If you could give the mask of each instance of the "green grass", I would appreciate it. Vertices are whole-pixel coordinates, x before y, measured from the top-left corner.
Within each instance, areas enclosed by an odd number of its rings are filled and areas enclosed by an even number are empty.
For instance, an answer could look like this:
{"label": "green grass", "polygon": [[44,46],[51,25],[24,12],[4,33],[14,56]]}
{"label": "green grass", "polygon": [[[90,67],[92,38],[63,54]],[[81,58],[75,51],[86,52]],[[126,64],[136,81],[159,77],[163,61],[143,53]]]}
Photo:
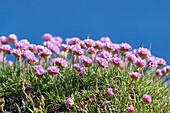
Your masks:
{"label": "green grass", "polygon": [[[132,80],[129,73],[136,70],[136,67],[132,66],[132,64],[129,70],[117,67],[114,72],[114,78],[112,79],[113,64],[110,63],[106,71],[99,67],[98,71],[95,73],[95,67],[93,66],[90,67],[90,78],[88,75],[88,71],[86,68],[86,72],[83,78],[79,78],[77,85],[78,72],[71,71],[70,65],[66,68],[60,68],[59,74],[56,77],[56,83],[58,90],[58,94],[56,91],[52,77],[52,76],[47,73],[40,78],[40,84],[41,96],[38,91],[37,81],[38,79],[35,75],[33,71],[34,66],[32,66],[32,72],[30,73],[28,67],[24,73],[25,86],[31,86],[30,77],[31,74],[33,85],[33,91],[27,95],[32,98],[34,105],[32,103],[26,96],[23,92],[21,88],[20,82],[23,78],[19,71],[19,67],[13,72],[13,66],[6,66],[5,70],[3,71],[1,63],[0,72],[0,99],[4,98],[5,103],[3,108],[4,112],[11,112],[28,113],[37,111],[46,113],[53,112],[86,112],[88,113],[103,112],[107,113],[110,112],[120,113],[127,112],[127,109],[131,104],[134,108],[136,113],[168,113],[170,104],[169,91],[170,87],[167,86],[156,79],[155,74],[156,69],[153,69],[146,72],[146,74],[141,73],[142,77],[138,81],[134,81],[131,83]],[[143,101],[143,95],[148,93],[152,98],[152,102],[149,104],[145,104]],[[65,102],[69,97],[74,98],[74,104],[71,108],[66,108]],[[110,98],[107,94],[107,88],[113,88],[114,95]],[[97,73],[98,81],[98,90],[96,90],[96,84],[95,75]],[[44,98],[45,107],[43,104],[41,97],[43,94]],[[2,106],[4,102],[1,102],[0,105]]]}

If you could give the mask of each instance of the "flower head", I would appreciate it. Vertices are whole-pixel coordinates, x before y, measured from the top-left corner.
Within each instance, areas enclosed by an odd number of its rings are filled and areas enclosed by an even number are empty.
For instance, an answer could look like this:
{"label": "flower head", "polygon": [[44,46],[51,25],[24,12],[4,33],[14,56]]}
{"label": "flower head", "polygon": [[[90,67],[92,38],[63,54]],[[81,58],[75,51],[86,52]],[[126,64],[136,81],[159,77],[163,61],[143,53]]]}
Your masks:
{"label": "flower head", "polygon": [[40,70],[44,68],[40,65],[36,65],[38,66],[34,66],[34,72],[37,72],[35,71]]}
{"label": "flower head", "polygon": [[112,93],[113,89],[112,88],[108,88],[107,90],[107,94],[111,97],[113,96],[113,91]]}
{"label": "flower head", "polygon": [[28,56],[27,61],[29,64],[33,64],[37,62],[37,58],[35,57],[29,57]]}
{"label": "flower head", "polygon": [[73,104],[74,106],[74,99],[72,98],[68,98],[65,103],[67,108],[70,107],[68,108],[72,107]]}
{"label": "flower head", "polygon": [[54,58],[52,62],[56,64],[56,65],[60,67],[64,67],[64,68],[68,66],[67,63],[67,61],[62,58],[56,58],[55,60]]}
{"label": "flower head", "polygon": [[61,46],[60,46],[63,51],[68,51],[70,47],[69,45],[65,44],[61,44]]}
{"label": "flower head", "polygon": [[83,70],[81,70],[78,75],[79,77],[83,77],[85,73],[85,71]]}
{"label": "flower head", "polygon": [[113,57],[115,58],[111,58],[113,59],[111,60],[115,66],[120,67],[124,65],[123,61],[119,58],[117,57]]}
{"label": "flower head", "polygon": [[39,78],[43,76],[46,72],[43,68],[41,69],[36,70],[35,75]]}
{"label": "flower head", "polygon": [[95,41],[94,48],[100,50],[102,50],[103,46],[103,43],[99,41]]}
{"label": "flower head", "polygon": [[87,47],[85,43],[83,42],[85,41],[80,41],[80,45],[82,49],[86,49]]}
{"label": "flower head", "polygon": [[146,94],[144,94],[143,97],[143,101],[147,104],[151,103],[152,101],[151,96],[150,96]]}
{"label": "flower head", "polygon": [[132,48],[129,44],[125,43],[121,43],[123,44],[120,44],[120,50],[124,52],[131,50]]}
{"label": "flower head", "polygon": [[137,80],[140,78],[141,78],[141,74],[137,72],[131,72],[130,75],[132,79],[136,81]]}
{"label": "flower head", "polygon": [[0,38],[0,42],[3,44],[8,44],[8,38],[5,36],[1,36]]}
{"label": "flower head", "polygon": [[146,48],[140,47],[137,51],[138,55],[143,59],[146,59],[151,56],[151,54],[150,50],[149,50]]}
{"label": "flower head", "polygon": [[110,52],[114,50],[115,48],[115,46],[110,42],[106,42],[104,46],[105,50],[106,50]]}
{"label": "flower head", "polygon": [[158,66],[163,67],[161,66],[166,65],[166,61],[162,58],[156,58],[157,62],[158,62]]}
{"label": "flower head", "polygon": [[43,41],[51,41],[53,37],[50,33],[46,33],[41,37],[45,40]]}
{"label": "flower head", "polygon": [[55,40],[61,44],[63,40],[61,37],[57,36],[58,37],[53,37],[54,39]]}
{"label": "flower head", "polygon": [[85,39],[84,41],[87,47],[93,47],[95,44],[95,42],[91,39]]}
{"label": "flower head", "polygon": [[21,53],[21,55],[23,59],[27,59],[29,57],[35,57],[34,53],[33,53],[29,50],[24,50],[26,51],[22,50]]}
{"label": "flower head", "polygon": [[10,54],[12,49],[11,46],[7,45],[2,45],[0,48],[0,50],[4,52],[6,54]]}
{"label": "flower head", "polygon": [[17,41],[17,36],[15,34],[11,34],[7,37],[9,38],[9,42],[12,43],[16,43]]}
{"label": "flower head", "polygon": [[147,63],[150,67],[150,68],[154,68],[158,66],[158,63],[155,57],[153,56],[152,56],[148,58]]}
{"label": "flower head", "polygon": [[78,64],[74,64],[74,68],[78,71],[80,72],[80,71],[85,69],[85,67],[81,65],[79,64],[81,63],[76,63]]}
{"label": "flower head", "polygon": [[158,77],[162,76],[162,70],[161,69],[157,69],[156,72],[156,76]]}
{"label": "flower head", "polygon": [[108,37],[101,37],[100,42],[104,43],[109,42],[111,42],[110,38]]}
{"label": "flower head", "polygon": [[12,54],[16,57],[21,57],[21,51],[18,49],[13,49],[12,51],[11,49],[11,54]]}
{"label": "flower head", "polygon": [[59,73],[59,68],[58,68],[54,66],[51,66],[47,68],[48,73],[51,75],[55,75]]}
{"label": "flower head", "polygon": [[141,68],[145,67],[146,63],[146,61],[141,59],[142,58],[138,57],[135,63],[136,66]]}
{"label": "flower head", "polygon": [[127,57],[127,58],[130,63],[134,63],[136,61],[137,57],[133,54],[130,52],[126,55]]}
{"label": "flower head", "polygon": [[91,47],[90,46],[87,50],[88,53],[90,54],[94,54],[96,50],[95,48]]}
{"label": "flower head", "polygon": [[37,48],[38,47],[34,44],[30,44],[28,48],[31,52],[35,53],[35,52]]}
{"label": "flower head", "polygon": [[111,60],[112,54],[110,52],[106,51],[102,51],[99,56],[100,57],[108,60],[109,62]]}
{"label": "flower head", "polygon": [[29,93],[34,89],[30,86],[26,86],[25,88],[25,92]]}
{"label": "flower head", "polygon": [[101,66],[103,68],[109,67],[108,66],[108,61],[105,59],[98,57],[96,59],[100,67]]}
{"label": "flower head", "polygon": [[92,62],[93,62],[89,57],[83,56],[80,58],[80,62],[86,67],[88,67],[92,66]]}
{"label": "flower head", "polygon": [[43,58],[47,58],[50,57],[50,56],[52,53],[50,50],[45,47],[44,50],[39,53],[39,56]]}
{"label": "flower head", "polygon": [[130,113],[134,112],[134,109],[132,105],[129,105],[131,106],[127,108],[128,112]]}

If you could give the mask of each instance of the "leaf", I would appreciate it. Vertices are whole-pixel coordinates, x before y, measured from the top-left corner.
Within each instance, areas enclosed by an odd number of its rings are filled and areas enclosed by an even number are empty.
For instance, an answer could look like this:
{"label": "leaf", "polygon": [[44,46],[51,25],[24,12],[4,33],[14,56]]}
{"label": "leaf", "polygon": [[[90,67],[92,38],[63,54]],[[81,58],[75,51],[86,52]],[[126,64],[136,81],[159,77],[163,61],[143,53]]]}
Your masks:
{"label": "leaf", "polygon": [[19,107],[17,103],[16,104],[16,108],[17,106],[18,113],[21,113],[21,109]]}

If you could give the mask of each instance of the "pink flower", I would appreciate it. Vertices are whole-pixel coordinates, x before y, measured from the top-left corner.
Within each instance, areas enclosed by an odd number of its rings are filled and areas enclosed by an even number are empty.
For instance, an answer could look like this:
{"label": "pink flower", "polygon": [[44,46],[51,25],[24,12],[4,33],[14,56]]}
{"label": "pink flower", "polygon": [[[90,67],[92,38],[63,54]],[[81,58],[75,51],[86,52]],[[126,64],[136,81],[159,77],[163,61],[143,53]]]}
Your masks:
{"label": "pink flower", "polygon": [[23,59],[27,59],[29,57],[35,57],[34,53],[33,53],[29,50],[25,50],[27,51],[22,50],[21,53],[21,55]]}
{"label": "pink flower", "polygon": [[132,105],[131,106],[127,108],[128,112],[132,113],[133,111],[134,113],[134,109]]}
{"label": "pink flower", "polygon": [[85,43],[83,42],[85,41],[80,41],[80,45],[82,49],[86,49],[87,47]]}
{"label": "pink flower", "polygon": [[95,41],[94,48],[100,50],[102,50],[103,46],[103,43],[99,41]]}
{"label": "pink flower", "polygon": [[0,50],[4,52],[6,54],[10,54],[12,49],[11,46],[7,45],[2,45],[0,48]]}
{"label": "pink flower", "polygon": [[94,49],[96,48],[90,47],[87,49],[87,52],[90,54],[94,54],[96,50]]}
{"label": "pink flower", "polygon": [[74,105],[74,99],[72,98],[68,98],[65,103],[65,104],[67,108],[70,107],[68,108],[72,107],[73,103]]}
{"label": "pink flower", "polygon": [[36,65],[38,66],[34,66],[34,72],[37,72],[35,71],[40,70],[44,68],[40,65]]}
{"label": "pink flower", "polygon": [[31,52],[35,53],[37,46],[34,44],[30,44],[28,48]]}
{"label": "pink flower", "polygon": [[67,63],[67,61],[62,58],[55,58],[57,59],[53,59],[53,63],[54,63],[58,66],[64,68],[68,66]]}
{"label": "pink flower", "polygon": [[138,57],[135,63],[136,66],[141,68],[145,67],[146,63],[146,61],[141,59],[142,58]]}
{"label": "pink flower", "polygon": [[109,42],[111,42],[110,38],[108,37],[101,37],[100,42],[104,43]]}
{"label": "pink flower", "polygon": [[28,41],[29,40],[24,39],[22,40],[18,41],[20,42],[15,43],[16,48],[21,50],[25,50],[28,49],[28,48],[30,44]]}
{"label": "pink flower", "polygon": [[3,44],[8,44],[8,40],[6,36],[1,36],[0,38],[0,42]]}
{"label": "pink flower", "polygon": [[125,43],[121,43],[123,44],[120,44],[120,50],[124,52],[131,50],[132,48],[129,44]]}
{"label": "pink flower", "polygon": [[140,47],[137,51],[138,54],[142,59],[146,59],[151,56],[151,52],[146,48]]}
{"label": "pink flower", "polygon": [[47,58],[51,56],[52,52],[48,49],[45,47],[43,51],[39,53],[39,56],[43,58]]}
{"label": "pink flower", "polygon": [[80,72],[80,71],[85,69],[85,67],[80,65],[80,63],[76,63],[78,64],[74,64],[74,68],[78,71]]}
{"label": "pink flower", "polygon": [[101,66],[103,68],[109,67],[108,66],[108,61],[105,59],[98,57],[96,59],[100,67]]}
{"label": "pink flower", "polygon": [[127,58],[130,63],[134,63],[135,62],[137,58],[134,54],[130,53],[129,53],[125,56],[127,56]]}
{"label": "pink flower", "polygon": [[111,60],[112,54],[107,51],[102,51],[99,56],[100,57],[101,57],[108,60],[109,62]]}
{"label": "pink flower", "polygon": [[156,72],[156,76],[158,77],[162,76],[162,70],[161,69],[157,69]]}
{"label": "pink flower", "polygon": [[113,91],[112,93],[113,89],[112,88],[108,88],[107,90],[107,94],[111,97],[113,96]]}
{"label": "pink flower", "polygon": [[123,61],[119,58],[117,57],[113,57],[115,58],[111,58],[113,59],[111,60],[115,66],[120,67],[124,65]]}
{"label": "pink flower", "polygon": [[28,63],[31,64],[35,64],[37,62],[37,58],[35,57],[28,57],[27,60]]}
{"label": "pink flower", "polygon": [[38,53],[39,52],[43,51],[45,47],[41,45],[37,45],[36,50],[37,48]]}
{"label": "pink flower", "polygon": [[163,67],[161,66],[166,65],[166,61],[162,58],[156,58],[157,62],[158,62],[158,66]]}
{"label": "pink flower", "polygon": [[112,44],[113,48],[114,47],[112,51],[113,54],[115,54],[119,52],[120,50],[120,45],[118,44]]}
{"label": "pink flower", "polygon": [[105,50],[106,50],[110,52],[114,50],[115,48],[115,46],[110,42],[106,42],[104,46]]}
{"label": "pink flower", "polygon": [[53,37],[50,33],[46,33],[41,37],[45,40],[43,41],[51,41]]}
{"label": "pink flower", "polygon": [[63,44],[60,46],[63,51],[68,51],[70,47],[70,46],[66,44]]}
{"label": "pink flower", "polygon": [[168,66],[170,65],[166,66],[167,73],[170,73],[170,66]]}
{"label": "pink flower", "polygon": [[48,73],[51,75],[55,75],[59,73],[59,68],[58,68],[54,66],[51,66],[47,68]]}
{"label": "pink flower", "polygon": [[84,41],[87,47],[93,47],[95,44],[95,42],[91,39],[85,39]]}
{"label": "pink flower", "polygon": [[152,57],[149,57],[147,63],[150,67],[150,68],[154,68],[158,66],[158,63],[155,57],[154,56],[150,56]]}
{"label": "pink flower", "polygon": [[43,76],[46,72],[43,68],[41,69],[36,70],[35,75],[39,78]]}
{"label": "pink flower", "polygon": [[80,62],[86,67],[88,67],[92,66],[92,62],[93,62],[89,57],[83,56],[80,58]]}
{"label": "pink flower", "polygon": [[72,43],[73,45],[76,44],[80,44],[80,39],[77,37],[73,37],[72,39]]}
{"label": "pink flower", "polygon": [[59,54],[60,52],[59,47],[58,47],[53,44],[52,44],[48,46],[48,48],[51,52]]}
{"label": "pink flower", "polygon": [[164,76],[168,74],[167,67],[164,67],[162,70],[163,77]]}
{"label": "pink flower", "polygon": [[11,49],[11,54],[12,54],[16,57],[21,57],[21,51],[18,49],[13,49],[12,51]]}
{"label": "pink flower", "polygon": [[17,36],[15,34],[11,34],[7,37],[9,38],[9,42],[12,43],[16,43],[17,41]]}
{"label": "pink flower", "polygon": [[77,44],[75,45],[70,46],[70,50],[72,50],[72,52],[76,55],[80,56],[84,54],[84,49],[81,49],[81,46]]}
{"label": "pink flower", "polygon": [[58,37],[53,37],[55,40],[61,44],[63,40],[61,37],[57,36]]}
{"label": "pink flower", "polygon": [[83,70],[81,70],[78,75],[79,77],[83,77],[85,73],[85,71]]}
{"label": "pink flower", "polygon": [[146,94],[144,94],[143,97],[143,101],[147,104],[151,103],[152,101],[151,96],[150,96]]}
{"label": "pink flower", "polygon": [[130,75],[132,79],[136,81],[137,80],[140,78],[141,78],[141,74],[137,72],[131,72]]}

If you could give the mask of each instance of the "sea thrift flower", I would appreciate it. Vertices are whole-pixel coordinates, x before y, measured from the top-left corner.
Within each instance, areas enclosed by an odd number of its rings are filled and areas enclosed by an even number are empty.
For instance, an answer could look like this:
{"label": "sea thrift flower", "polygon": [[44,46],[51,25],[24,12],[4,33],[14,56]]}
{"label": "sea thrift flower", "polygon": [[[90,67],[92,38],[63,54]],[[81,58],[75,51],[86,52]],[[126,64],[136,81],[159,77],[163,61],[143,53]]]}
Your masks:
{"label": "sea thrift flower", "polygon": [[158,77],[162,76],[162,70],[161,69],[157,69],[156,72],[156,76]]}
{"label": "sea thrift flower", "polygon": [[53,53],[48,49],[46,48],[45,47],[43,51],[39,53],[39,56],[43,58],[47,58],[51,56],[50,55]]}
{"label": "sea thrift flower", "polygon": [[104,43],[109,42],[111,42],[110,38],[108,37],[101,37],[100,42]]}
{"label": "sea thrift flower", "polygon": [[89,57],[83,56],[80,58],[80,62],[84,64],[83,65],[86,67],[88,67],[92,66],[92,62],[93,62]]}
{"label": "sea thrift flower", "polygon": [[113,59],[111,60],[115,66],[119,67],[124,65],[122,60],[120,58],[116,57],[113,57],[115,58],[111,58]]}
{"label": "sea thrift flower", "polygon": [[0,42],[3,44],[7,44],[8,42],[8,40],[6,36],[1,36],[0,38]]}
{"label": "sea thrift flower", "polygon": [[84,54],[84,49],[81,49],[81,46],[77,44],[75,45],[70,46],[70,50],[72,50],[74,54],[80,56]]}
{"label": "sea thrift flower", "polygon": [[45,74],[46,72],[43,68],[41,69],[36,70],[35,75],[39,78]]}
{"label": "sea thrift flower", "polygon": [[9,45],[2,45],[0,48],[1,52],[2,51],[6,54],[10,54],[12,49]]}
{"label": "sea thrift flower", "polygon": [[137,72],[131,72],[130,75],[132,79],[136,81],[137,80],[140,78],[141,78],[141,74]]}
{"label": "sea thrift flower", "polygon": [[37,62],[37,58],[35,57],[28,57],[27,60],[28,63],[32,65],[33,64]]}
{"label": "sea thrift flower", "polygon": [[31,52],[35,53],[37,46],[34,44],[30,44],[28,48]]}
{"label": "sea thrift flower", "polygon": [[16,57],[21,57],[21,51],[18,49],[13,49],[12,51],[11,49],[11,54],[12,54]]}
{"label": "sea thrift flower", "polygon": [[138,57],[138,50],[137,49],[133,49],[132,53],[137,57]]}
{"label": "sea thrift flower", "polygon": [[128,112],[130,113],[134,112],[134,109],[132,105],[131,106],[127,108]]}
{"label": "sea thrift flower", "polygon": [[152,57],[149,57],[147,63],[150,67],[150,68],[154,68],[158,66],[158,63],[155,57],[154,56],[150,56]]}
{"label": "sea thrift flower", "polygon": [[74,99],[72,98],[68,98],[65,103],[67,108],[69,107],[69,108],[73,107],[71,106],[74,105]]}
{"label": "sea thrift flower", "polygon": [[54,66],[51,66],[47,68],[48,73],[51,75],[55,75],[59,73],[59,68],[58,68]]}
{"label": "sea thrift flower", "polygon": [[125,43],[121,43],[123,44],[120,44],[120,50],[124,52],[131,50],[132,48],[129,44]]}
{"label": "sea thrift flower", "polygon": [[25,88],[25,92],[28,93],[29,93],[34,89],[30,86],[26,86]]}
{"label": "sea thrift flower", "polygon": [[165,66],[162,70],[162,72],[163,76],[167,75],[167,68]]}
{"label": "sea thrift flower", "polygon": [[143,101],[147,104],[151,103],[152,101],[151,96],[150,96],[146,94],[144,94],[143,97]]}
{"label": "sea thrift flower", "polygon": [[63,58],[67,56],[66,55],[64,51],[61,51],[58,55],[59,58]]}
{"label": "sea thrift flower", "polygon": [[127,56],[127,58],[130,63],[134,63],[135,62],[137,58],[134,54],[130,53],[129,53],[125,56]]}
{"label": "sea thrift flower", "polygon": [[43,41],[51,41],[53,37],[50,33],[46,33],[41,37],[45,40]]}
{"label": "sea thrift flower", "polygon": [[33,53],[29,50],[25,50],[27,51],[22,50],[21,53],[21,55],[23,59],[27,59],[29,57],[35,57],[34,53]]}
{"label": "sea thrift flower", "polygon": [[138,54],[142,59],[146,59],[151,56],[151,55],[150,51],[146,48],[140,47],[137,51]]}
{"label": "sea thrift flower", "polygon": [[112,44],[112,45],[114,48],[112,51],[113,54],[115,54],[119,52],[120,50],[120,45],[118,44]]}
{"label": "sea thrift flower", "polygon": [[107,51],[102,51],[99,56],[100,57],[108,60],[109,62],[111,60],[112,54]]}
{"label": "sea thrift flower", "polygon": [[78,75],[79,77],[83,77],[85,73],[85,71],[83,70],[81,70]]}
{"label": "sea thrift flower", "polygon": [[168,66],[170,65],[166,66],[167,73],[170,73],[170,66]]}
{"label": "sea thrift flower", "polygon": [[157,58],[158,66],[163,67],[161,66],[166,65],[166,61],[162,58]]}
{"label": "sea thrift flower", "polygon": [[34,72],[37,72],[35,71],[40,70],[44,68],[40,65],[36,65],[38,66],[34,66]]}
{"label": "sea thrift flower", "polygon": [[85,39],[84,41],[87,47],[93,47],[95,44],[95,42],[91,39]]}
{"label": "sea thrift flower", "polygon": [[73,45],[76,44],[80,44],[80,39],[77,37],[73,37],[72,39],[72,43]]}
{"label": "sea thrift flower", "polygon": [[112,88],[108,88],[107,90],[107,94],[111,97],[113,96],[113,91],[112,93],[113,89]]}
{"label": "sea thrift flower", "polygon": [[87,47],[85,43],[83,42],[85,41],[80,41],[80,45],[82,49],[86,49]]}
{"label": "sea thrift flower", "polygon": [[54,62],[57,66],[61,67],[65,67],[64,68],[68,66],[67,63],[67,61],[62,58],[55,58],[57,59],[53,59],[53,64]]}
{"label": "sea thrift flower", "polygon": [[113,44],[110,42],[106,42],[104,46],[105,50],[109,51],[110,52],[115,48]]}
{"label": "sea thrift flower", "polygon": [[9,42],[12,43],[16,43],[17,41],[17,36],[15,34],[11,34],[7,37],[9,38]]}
{"label": "sea thrift flower", "polygon": [[59,47],[58,47],[53,44],[52,44],[48,46],[48,48],[51,52],[59,54],[60,50],[59,51]]}
{"label": "sea thrift flower", "polygon": [[141,59],[142,58],[138,57],[135,63],[136,66],[141,68],[145,67],[146,63],[146,61]]}
{"label": "sea thrift flower", "polygon": [[61,44],[60,48],[64,51],[68,51],[70,47],[69,45],[65,44]]}
{"label": "sea thrift flower", "polygon": [[15,43],[16,48],[21,50],[25,50],[28,49],[28,48],[30,44],[27,39],[23,39],[23,40],[18,41],[20,42]]}
{"label": "sea thrift flower", "polygon": [[55,40],[61,44],[63,40],[61,37],[57,36],[58,37],[53,37],[54,39]]}
{"label": "sea thrift flower", "polygon": [[74,64],[74,68],[78,71],[80,72],[80,71],[85,69],[85,67],[80,65],[80,63],[76,63],[78,64]]}
{"label": "sea thrift flower", "polygon": [[90,47],[87,49],[87,52],[90,54],[94,54],[96,50],[94,49],[96,48]]}
{"label": "sea thrift flower", "polygon": [[101,66],[103,68],[109,67],[108,66],[108,61],[105,59],[98,57],[96,59],[100,67]]}
{"label": "sea thrift flower", "polygon": [[94,47],[95,49],[102,50],[103,46],[103,44],[99,41],[95,41]]}
{"label": "sea thrift flower", "polygon": [[41,45],[37,45],[36,50],[39,52],[43,51],[45,47]]}

